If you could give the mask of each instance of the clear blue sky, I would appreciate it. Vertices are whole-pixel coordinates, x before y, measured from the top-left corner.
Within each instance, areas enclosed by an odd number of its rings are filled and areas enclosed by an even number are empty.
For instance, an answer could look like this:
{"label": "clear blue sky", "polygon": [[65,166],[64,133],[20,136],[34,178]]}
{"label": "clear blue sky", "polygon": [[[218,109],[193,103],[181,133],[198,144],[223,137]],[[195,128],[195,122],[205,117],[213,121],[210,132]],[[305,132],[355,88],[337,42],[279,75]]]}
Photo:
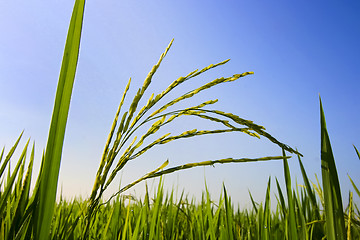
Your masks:
{"label": "clear blue sky", "polygon": [[[223,85],[202,94],[188,103],[190,107],[205,100],[218,98],[219,102],[212,107],[236,114],[264,126],[276,138],[299,150],[304,156],[303,161],[309,177],[315,182],[315,173],[320,176],[320,131],[318,94],[322,97],[329,132],[344,196],[347,200],[348,189],[352,189],[347,173],[360,185],[360,163],[355,154],[353,143],[360,149],[360,99],[359,95],[360,83],[360,5],[358,1],[203,1],[110,1],[87,1],[79,62],[67,129],[59,182],[64,194],[69,197],[81,195],[85,197],[90,193],[103,148],[122,92],[129,77],[133,79],[131,93],[135,92],[172,38],[176,40],[154,79],[153,84],[149,91],[160,92],[173,80],[194,70],[230,58],[230,62],[179,88],[178,94],[188,91],[201,84],[219,77],[250,71],[256,73],[239,81]],[[6,146],[7,152],[21,131],[25,129],[23,144],[28,137],[36,141],[36,171],[39,166],[42,151],[45,147],[56,88],[68,26],[73,5],[72,1],[53,1],[45,3],[37,1],[0,1],[0,146]],[[282,154],[281,150],[264,139],[258,141],[240,133],[199,138],[176,142],[156,148],[127,166],[122,176],[123,184],[135,179],[169,159],[172,166],[188,162],[231,157],[258,157]],[[170,188],[174,185],[199,198],[199,194],[204,188],[204,174],[213,197],[217,199],[224,181],[234,202],[249,203],[248,189],[252,192],[256,201],[263,201],[268,177],[275,176],[283,183],[282,161],[277,162],[237,164],[195,169],[173,174],[165,178],[165,185]],[[192,128],[207,129],[213,126],[187,120],[178,122],[170,130],[175,134]],[[301,175],[296,157],[290,160],[291,174],[301,182]],[[143,184],[128,193],[141,195]],[[114,184],[108,194],[116,190],[119,184]]]}

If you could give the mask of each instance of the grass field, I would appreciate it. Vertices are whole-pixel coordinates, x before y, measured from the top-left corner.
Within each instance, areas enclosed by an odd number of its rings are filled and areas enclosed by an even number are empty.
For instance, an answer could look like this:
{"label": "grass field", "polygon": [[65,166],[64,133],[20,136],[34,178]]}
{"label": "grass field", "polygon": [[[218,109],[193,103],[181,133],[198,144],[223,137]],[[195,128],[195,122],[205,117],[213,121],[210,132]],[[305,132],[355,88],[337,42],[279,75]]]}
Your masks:
{"label": "grass field", "polygon": [[[69,201],[62,199],[56,203],[56,196],[63,143],[78,59],[85,1],[76,0],[67,37],[46,149],[42,157],[40,173],[36,176],[34,189],[30,189],[35,155],[34,148],[28,140],[22,151],[18,150],[22,134],[10,150],[2,149],[0,156],[0,239],[175,239],[360,239],[360,213],[358,207],[353,201],[353,193],[350,192],[348,203],[343,204],[336,167],[326,126],[325,116],[320,98],[321,148],[321,179],[315,183],[310,181],[301,161],[302,156],[300,152],[281,142],[267,132],[264,127],[231,113],[226,113],[217,109],[209,109],[217,100],[211,100],[184,108],[168,111],[168,107],[176,107],[178,103],[191,98],[200,92],[224,83],[235,81],[253,73],[248,72],[215,79],[198,88],[189,91],[161,105],[159,101],[180,85],[216,67],[226,64],[228,60],[194,71],[183,77],[178,78],[160,93],[148,95],[148,100],[144,106],[139,106],[140,100],[147,97],[147,90],[156,72],[171,46],[171,42],[152,69],[130,102],[128,110],[123,109],[124,103],[129,97],[130,79],[115,115],[94,182],[92,192],[88,198]],[[282,160],[286,187],[282,190],[277,179],[268,179],[265,199],[261,202],[255,202],[250,193],[252,209],[242,209],[234,205],[224,186],[221,196],[211,197],[206,186],[201,199],[191,199],[185,193],[165,192],[161,181],[154,196],[150,196],[147,189],[144,199],[138,199],[134,196],[124,195],[124,192],[140,182],[185,169],[216,164],[236,164],[244,162]],[[150,149],[173,141],[206,135],[239,132],[255,138],[265,138],[283,150],[283,156],[270,156],[255,158],[228,158],[209,161],[188,163],[170,168],[167,161],[137,180],[124,186],[109,199],[104,199],[103,194],[118,174],[122,172],[129,161],[133,161]],[[190,129],[178,135],[165,134],[157,137],[157,130],[184,116],[188,116],[216,123],[220,126],[215,130],[204,130]],[[305,186],[292,187],[290,170],[288,164],[289,154],[297,158]],[[277,184],[277,203],[270,203],[270,184]],[[356,193],[360,198],[360,193],[355,183],[349,178]],[[19,159],[13,157],[16,151],[21,151]],[[360,160],[359,152],[354,145],[355,151]],[[15,163],[15,167],[10,167],[10,163]]]}
{"label": "grass field", "polygon": [[[87,213],[89,209],[89,199],[77,199],[70,201],[62,199],[56,203],[49,231],[45,239],[360,239],[360,213],[357,205],[353,203],[353,192],[349,193],[349,202],[345,204],[346,208],[342,211],[342,206],[331,202],[333,210],[327,206],[325,183],[323,188],[319,182],[314,183],[310,182],[299,156],[298,162],[303,175],[304,186],[299,185],[294,189],[288,188],[290,184],[289,171],[286,160],[284,160],[284,171],[286,178],[286,189],[281,189],[277,179],[268,179],[266,197],[262,202],[256,202],[249,193],[253,206],[249,209],[243,209],[233,204],[224,185],[221,196],[211,197],[206,186],[201,199],[189,198],[186,193],[164,192],[161,180],[155,193],[151,196],[147,188],[144,199],[137,199],[136,196],[118,194],[112,199],[105,202],[100,199],[89,221]],[[25,160],[21,157],[23,161],[17,165],[14,172],[3,178],[5,183],[1,192],[1,214],[0,235],[1,239],[36,239],[34,231],[34,199],[36,199],[36,192],[29,198],[28,186],[30,174],[25,174]],[[270,184],[275,184],[278,190],[275,203],[270,203]],[[360,196],[359,188],[353,183],[356,194]],[[90,225],[88,232],[84,236],[84,226]],[[31,171],[33,155],[30,156],[31,161],[27,171]],[[329,229],[337,231],[332,237]],[[13,184],[9,191],[8,184]],[[334,214],[341,210],[339,215]],[[332,197],[332,202],[337,198]]]}

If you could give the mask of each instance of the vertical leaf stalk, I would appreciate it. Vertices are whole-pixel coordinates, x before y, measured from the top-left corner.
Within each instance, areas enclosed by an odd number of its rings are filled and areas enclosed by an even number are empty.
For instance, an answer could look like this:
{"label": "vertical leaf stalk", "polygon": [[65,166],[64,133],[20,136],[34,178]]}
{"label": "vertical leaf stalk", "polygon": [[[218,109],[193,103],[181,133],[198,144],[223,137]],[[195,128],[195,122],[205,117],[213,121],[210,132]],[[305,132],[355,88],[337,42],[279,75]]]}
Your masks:
{"label": "vertical leaf stalk", "polygon": [[52,117],[43,166],[43,172],[39,175],[41,176],[39,188],[39,200],[35,216],[35,224],[34,235],[35,239],[46,240],[49,236],[50,226],[53,213],[56,196],[58,179],[63,145],[64,138],[67,120],[73,86],[78,59],[82,26],[85,0],[76,0],[74,6],[69,28],[65,47],[59,79],[57,89]]}

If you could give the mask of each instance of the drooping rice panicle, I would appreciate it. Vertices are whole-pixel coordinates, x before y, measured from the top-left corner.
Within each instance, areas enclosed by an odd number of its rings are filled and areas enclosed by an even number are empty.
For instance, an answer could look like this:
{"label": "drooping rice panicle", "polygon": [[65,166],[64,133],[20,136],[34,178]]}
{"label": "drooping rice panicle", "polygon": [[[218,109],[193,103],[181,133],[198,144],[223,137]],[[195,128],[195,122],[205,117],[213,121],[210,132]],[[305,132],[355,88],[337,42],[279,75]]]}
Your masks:
{"label": "drooping rice panicle", "polygon": [[[110,132],[107,139],[102,157],[96,176],[92,192],[94,194],[96,194],[97,188],[99,187],[101,175],[107,159],[107,156],[109,152],[109,147],[113,137],[118,120],[119,115],[123,104],[127,93],[129,89],[131,81],[131,77],[126,86],[124,91],[114,119]],[[122,127],[120,124],[119,131],[120,132],[122,131]],[[124,120],[124,116],[121,122],[123,125]],[[96,196],[91,196],[91,198],[92,198]]]}
{"label": "drooping rice panicle", "polygon": [[293,149],[289,146],[285,144],[280,142],[268,133],[266,132],[264,127],[253,123],[253,121],[247,120],[244,119],[231,113],[226,113],[221,111],[215,110],[204,110],[204,111],[220,115],[228,118],[239,124],[247,126],[258,134],[265,137],[271,141],[272,142],[276,144],[283,149],[284,149],[289,152],[292,153],[302,156],[302,154],[297,151]]}
{"label": "drooping rice panicle", "polygon": [[222,77],[223,78],[218,78],[198,88],[188,92],[189,93],[184,94],[181,96],[169,102],[151,114],[150,117],[155,116],[155,115],[160,113],[167,109],[169,107],[181,101],[189,98],[192,97],[202,91],[210,88],[216,85],[227,82],[231,82],[236,80],[242,77],[246,76],[250,74],[253,74],[253,72],[247,72],[240,74],[236,74],[231,77],[226,78]]}
{"label": "drooping rice panicle", "polygon": [[[133,116],[137,108],[139,102],[143,96],[146,90],[150,84],[153,76],[159,67],[162,61],[166,55],[170,48],[173,42],[173,39],[172,39],[165,51],[165,52],[161,54],[160,58],[157,63],[153,67],[145,79],[143,85],[138,91],[138,92],[135,96],[133,101],[132,102],[129,110],[129,114],[125,124],[124,131],[126,131]],[[133,121],[133,122],[130,126],[131,129],[141,117],[142,116],[145,109],[147,109],[146,105],[152,105],[152,103],[151,99],[150,99],[143,109],[140,111]]]}
{"label": "drooping rice panicle", "polygon": [[[158,177],[162,175],[171,173],[177,171],[191,168],[201,166],[212,166],[212,165],[220,163],[220,164],[229,163],[250,162],[264,161],[275,160],[279,160],[284,158],[285,157],[279,156],[276,156],[272,157],[252,158],[239,158],[241,159],[228,158],[216,160],[211,160],[207,161],[190,163],[174,167],[155,173],[147,178],[153,178]],[[290,158],[291,157],[287,157],[285,158]]]}

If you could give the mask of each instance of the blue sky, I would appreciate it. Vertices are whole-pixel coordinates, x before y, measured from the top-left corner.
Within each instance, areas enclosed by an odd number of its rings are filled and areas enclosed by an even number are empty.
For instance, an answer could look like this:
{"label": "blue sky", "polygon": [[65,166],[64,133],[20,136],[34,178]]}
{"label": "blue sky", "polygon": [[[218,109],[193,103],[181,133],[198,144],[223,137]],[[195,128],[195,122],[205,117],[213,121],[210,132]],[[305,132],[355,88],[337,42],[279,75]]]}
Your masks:
{"label": "blue sky", "polygon": [[[174,37],[174,44],[156,74],[148,93],[163,91],[173,80],[194,70],[230,58],[230,62],[203,75],[179,89],[172,97],[190,90],[218,77],[227,76],[248,71],[255,71],[254,75],[206,91],[182,106],[191,106],[208,99],[219,99],[218,103],[211,107],[236,114],[266,127],[267,131],[278,139],[299,150],[304,155],[303,162],[310,178],[315,181],[315,174],[320,175],[320,148],[319,93],[322,99],[344,198],[351,187],[347,174],[351,176],[356,183],[360,184],[360,163],[355,154],[353,143],[360,149],[360,113],[359,109],[360,51],[360,4],[356,1],[304,1],[300,2],[288,1],[109,1],[88,1],[85,10],[84,24],[79,61],[67,129],[59,182],[66,196],[87,196],[90,192],[109,129],[123,90],[129,78],[133,79],[131,93],[135,92],[170,41]],[[1,1],[0,6],[0,27],[2,34],[0,41],[0,143],[8,150],[22,130],[25,129],[23,145],[28,137],[36,141],[37,161],[34,168],[39,169],[41,153],[45,146],[65,40],[73,2],[53,1],[45,4],[41,1]],[[259,140],[240,134],[230,134],[205,137],[176,142],[156,148],[141,158],[129,164],[122,175],[121,182],[126,183],[157,167],[168,158],[172,166],[189,162],[230,157],[258,157],[282,154],[280,149],[264,139]],[[236,164],[194,169],[170,175],[165,178],[165,187],[175,186],[198,198],[204,187],[204,177],[213,196],[217,199],[223,181],[234,201],[245,205],[249,202],[248,188],[258,202],[264,199],[268,176],[276,177],[283,183],[283,170],[281,160],[276,162]],[[185,119],[176,123],[168,130],[175,134],[192,128],[207,129],[214,127],[206,123]],[[290,162],[291,174],[301,182],[301,174],[295,156]],[[141,185],[128,193],[141,195],[145,186]],[[119,178],[107,194],[117,190]]]}

